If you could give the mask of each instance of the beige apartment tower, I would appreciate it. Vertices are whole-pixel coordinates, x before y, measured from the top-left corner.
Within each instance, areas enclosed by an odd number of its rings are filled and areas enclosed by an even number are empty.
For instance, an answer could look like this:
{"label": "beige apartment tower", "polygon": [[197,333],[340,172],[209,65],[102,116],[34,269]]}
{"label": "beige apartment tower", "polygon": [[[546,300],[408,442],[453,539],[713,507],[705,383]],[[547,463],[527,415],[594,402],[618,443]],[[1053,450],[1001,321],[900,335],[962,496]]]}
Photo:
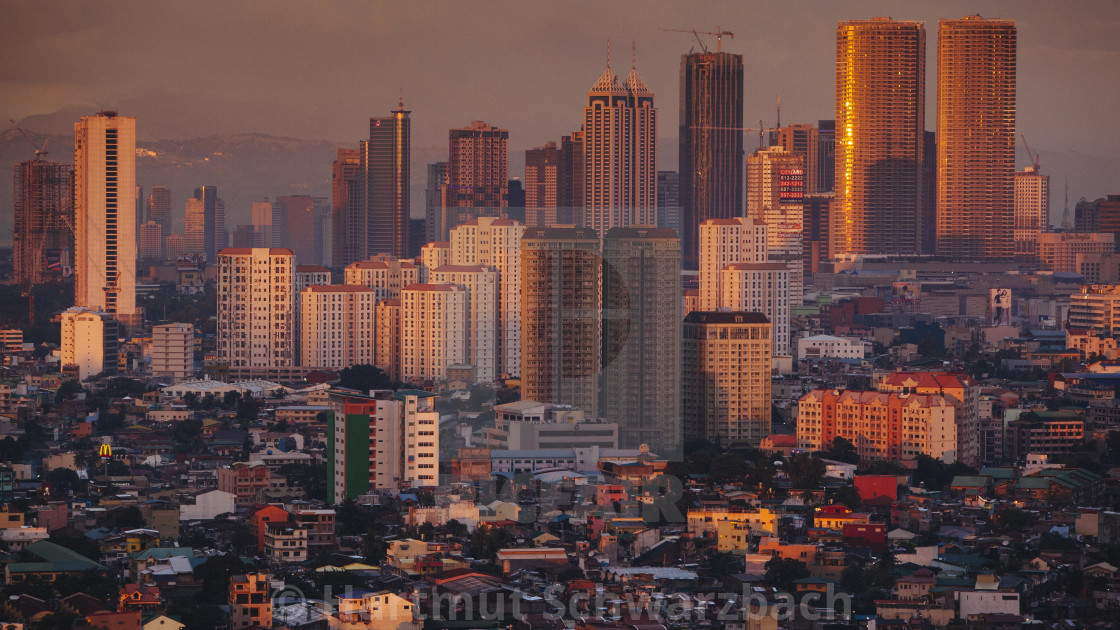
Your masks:
{"label": "beige apartment tower", "polygon": [[654,94],[633,68],[623,84],[609,66],[588,92],[588,103],[584,110],[583,130],[584,136],[584,226],[593,229],[601,239],[610,228],[656,224],[656,146],[657,110],[654,106]]}
{"label": "beige apartment tower", "polygon": [[409,260],[399,260],[389,255],[379,255],[364,261],[356,262],[347,265],[344,271],[344,283],[348,285],[358,285],[368,287],[375,291],[377,300],[390,299],[399,299],[401,288],[421,282],[419,266]]}
{"label": "beige apartment tower", "polygon": [[692,312],[683,321],[681,395],[686,439],[702,438],[724,446],[740,445],[756,446],[771,432],[771,325],[763,314],[738,311]]}
{"label": "beige apartment tower", "polygon": [[921,177],[925,120],[925,30],[922,22],[876,18],[839,23],[837,30],[836,69],[834,249],[833,254],[920,254]]}
{"label": "beige apartment tower", "polygon": [[376,329],[375,360],[374,365],[383,370],[393,382],[401,382],[401,299],[388,299],[377,301],[375,308],[375,323]]}
{"label": "beige apartment tower", "polygon": [[374,363],[375,319],[376,294],[373,289],[363,286],[345,285],[315,285],[304,288],[299,294],[300,305],[299,336],[300,362],[301,366],[338,370],[354,365]]}
{"label": "beige apartment tower", "polygon": [[971,16],[958,20],[941,20],[938,40],[937,155],[937,254],[958,259],[1011,259],[1014,255],[1014,206],[1017,32],[1014,21]]}
{"label": "beige apartment tower", "polygon": [[785,264],[789,269],[789,298],[794,303],[800,305],[803,293],[804,279],[803,247],[804,193],[807,180],[804,155],[775,146],[754,151],[747,159],[747,215],[765,223],[767,227],[767,254],[770,261]]}
{"label": "beige apartment tower", "polygon": [[739,217],[728,219],[708,219],[699,225],[699,311],[714,311],[721,307],[721,272],[728,265],[736,263],[767,263],[767,224],[760,219]]}
{"label": "beige apartment tower", "polygon": [[467,317],[467,363],[474,367],[476,380],[481,383],[489,383],[497,380],[498,290],[498,272],[492,268],[480,265],[445,265],[431,271],[430,277],[431,283],[454,285],[466,291],[467,295],[466,313]]}
{"label": "beige apartment tower", "polygon": [[116,112],[106,111],[93,116],[82,117],[75,125],[74,211],[75,221],[75,305],[109,314],[123,323],[140,323],[135,300],[136,259],[137,255],[135,157],[136,117],[118,116]]}
{"label": "beige apartment tower", "polygon": [[522,399],[559,404],[567,404],[583,411],[587,417],[597,417],[601,335],[600,290],[601,274],[600,243],[598,234],[591,228],[528,228],[521,242],[522,262],[521,292],[522,296],[521,356]]}
{"label": "beige apartment tower", "polygon": [[1050,195],[1049,176],[1041,174],[1035,166],[1028,166],[1022,171],[1016,171],[1014,178],[1014,236],[1015,258],[1032,262],[1038,258],[1038,241],[1041,233],[1050,231],[1050,220],[1049,213]]}
{"label": "beige apartment tower", "polygon": [[283,248],[228,248],[218,252],[218,312],[217,331],[218,341],[217,360],[233,368],[292,367],[295,356],[295,318],[294,255],[291,250]]}
{"label": "beige apartment tower", "polygon": [[522,272],[520,246],[526,227],[517,221],[490,217],[481,217],[458,226],[450,232],[449,265],[485,265],[498,271],[498,299],[497,368],[499,375],[506,374],[517,377],[521,372],[521,307],[522,303],[521,284]]}
{"label": "beige apartment tower", "polygon": [[446,378],[448,365],[461,365],[467,362],[467,291],[455,285],[426,283],[411,285],[403,289],[401,295],[401,377],[403,381],[413,383],[429,380],[442,380]]}
{"label": "beige apartment tower", "polygon": [[152,326],[151,371],[154,376],[171,379],[172,383],[184,381],[190,378],[194,371],[194,326],[189,323],[171,323]]}

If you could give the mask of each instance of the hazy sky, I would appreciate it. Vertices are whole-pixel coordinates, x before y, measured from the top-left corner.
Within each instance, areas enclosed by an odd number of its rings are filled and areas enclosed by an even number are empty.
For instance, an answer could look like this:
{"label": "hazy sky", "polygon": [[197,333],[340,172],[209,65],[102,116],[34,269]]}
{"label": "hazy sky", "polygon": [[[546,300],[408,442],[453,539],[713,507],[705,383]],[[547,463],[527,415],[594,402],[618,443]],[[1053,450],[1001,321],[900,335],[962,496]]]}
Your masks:
{"label": "hazy sky", "polygon": [[[783,123],[833,118],[836,21],[881,15],[927,22],[927,128],[934,129],[937,19],[971,14],[1016,19],[1019,27],[1018,127],[1043,157],[1065,151],[1111,160],[1120,156],[1120,128],[1116,113],[1120,98],[1120,2],[1005,1],[949,2],[734,1],[728,2],[522,2],[315,2],[311,1],[37,2],[2,0],[0,4],[0,121],[74,108],[111,108],[137,116],[140,137],[185,138],[244,131],[353,143],[368,133],[368,116],[388,113],[402,92],[413,119],[414,147],[446,147],[448,129],[479,119],[509,129],[512,154],[578,128],[587,90],[604,68],[609,39],[612,69],[625,75],[631,63],[631,41],[637,41],[637,68],[656,94],[661,138],[676,138],[680,55],[697,45],[692,35],[659,31],[663,28],[725,29],[736,33],[723,49],[745,55],[747,126],[761,118],[773,126],[775,94],[781,91]],[[659,168],[675,168],[677,156],[662,145]]]}

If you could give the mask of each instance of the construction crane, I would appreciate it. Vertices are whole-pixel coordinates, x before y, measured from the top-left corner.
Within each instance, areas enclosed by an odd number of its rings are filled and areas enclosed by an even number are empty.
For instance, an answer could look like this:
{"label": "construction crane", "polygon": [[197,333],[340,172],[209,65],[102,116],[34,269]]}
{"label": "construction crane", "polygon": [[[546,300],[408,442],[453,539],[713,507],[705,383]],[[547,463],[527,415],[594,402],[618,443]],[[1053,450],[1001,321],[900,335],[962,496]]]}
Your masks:
{"label": "construction crane", "polygon": [[1040,171],[1040,165],[1039,156],[1031,151],[1031,149],[1024,135],[1021,134],[1020,136],[1023,142],[1025,148],[1032,162],[1034,170],[1036,173]]}
{"label": "construction crane", "polygon": [[660,31],[667,32],[690,33],[694,35],[702,50],[705,54],[709,52],[707,47],[698,35],[703,34],[716,36],[717,40],[717,53],[721,51],[722,38],[725,34],[733,39],[735,35],[731,32],[722,30],[718,25],[715,31],[699,31],[692,29],[673,29],[661,28]]}
{"label": "construction crane", "polygon": [[764,144],[764,133],[769,132],[777,131],[779,128],[766,128],[760,119],[758,128],[748,128],[724,126],[696,125],[689,126],[690,128],[714,131],[736,131],[744,133],[752,133],[757,132],[759,135],[759,148],[763,148]]}
{"label": "construction crane", "polygon": [[44,138],[41,145],[37,145],[31,137],[31,134],[17,123],[14,119],[10,119],[10,121],[20,133],[32,146],[34,150],[36,160],[41,159],[41,156],[49,154],[46,148],[50,138]]}

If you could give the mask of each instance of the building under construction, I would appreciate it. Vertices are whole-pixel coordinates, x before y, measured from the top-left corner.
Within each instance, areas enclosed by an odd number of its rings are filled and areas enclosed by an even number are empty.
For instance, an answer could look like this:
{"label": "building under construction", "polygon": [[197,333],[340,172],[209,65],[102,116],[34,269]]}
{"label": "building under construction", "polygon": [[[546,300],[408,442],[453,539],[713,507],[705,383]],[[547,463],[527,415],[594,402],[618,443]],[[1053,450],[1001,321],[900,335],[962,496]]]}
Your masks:
{"label": "building under construction", "polygon": [[70,165],[37,158],[15,164],[14,172],[14,200],[13,271],[16,282],[26,290],[37,284],[58,280],[70,272],[70,259],[73,248],[73,171]]}

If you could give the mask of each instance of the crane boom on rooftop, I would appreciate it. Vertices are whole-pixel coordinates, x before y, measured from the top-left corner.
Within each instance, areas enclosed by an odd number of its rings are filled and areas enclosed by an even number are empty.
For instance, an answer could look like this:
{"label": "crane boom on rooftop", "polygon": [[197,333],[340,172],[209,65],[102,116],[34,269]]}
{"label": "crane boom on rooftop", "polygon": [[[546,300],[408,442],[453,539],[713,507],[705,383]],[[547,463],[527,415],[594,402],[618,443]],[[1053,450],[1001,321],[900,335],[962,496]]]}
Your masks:
{"label": "crane boom on rooftop", "polygon": [[734,39],[734,34],[729,31],[724,31],[721,27],[717,26],[715,31],[700,31],[693,29],[681,29],[661,28],[660,30],[664,32],[670,32],[689,33],[693,34],[701,46],[704,53],[709,52],[706,46],[699,36],[701,34],[716,36],[717,42],[717,53],[721,52],[722,44],[722,37],[726,35]]}

